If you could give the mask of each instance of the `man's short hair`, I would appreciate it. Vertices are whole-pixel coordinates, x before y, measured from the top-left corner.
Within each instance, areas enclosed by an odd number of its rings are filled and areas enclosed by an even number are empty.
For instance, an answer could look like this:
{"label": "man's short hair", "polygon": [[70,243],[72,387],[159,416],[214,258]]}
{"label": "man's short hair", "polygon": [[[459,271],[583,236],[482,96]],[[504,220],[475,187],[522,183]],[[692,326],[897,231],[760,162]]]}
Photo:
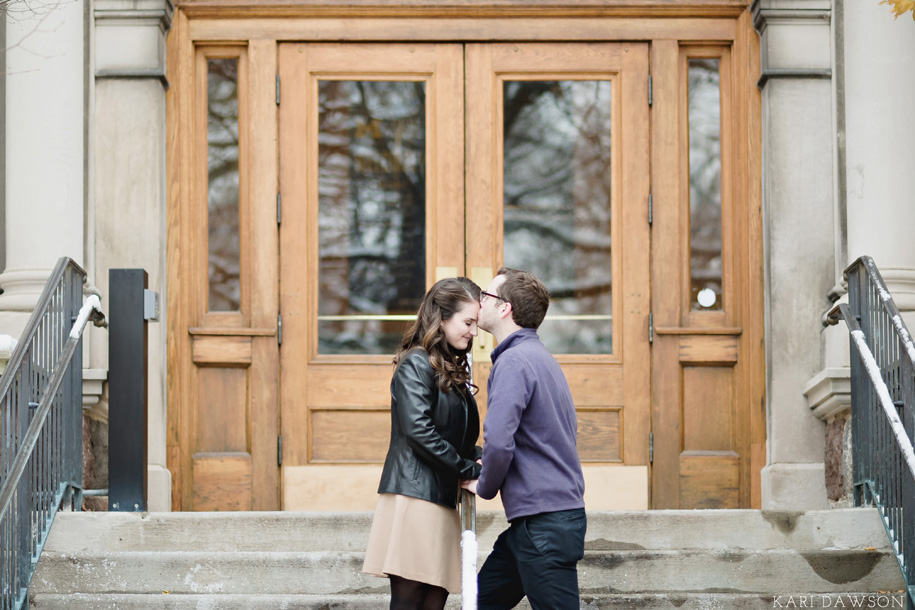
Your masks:
{"label": "man's short hair", "polygon": [[519,327],[537,329],[545,317],[550,301],[549,293],[543,282],[532,273],[504,267],[498,270],[497,275],[505,276],[505,280],[499,290],[501,297],[511,304],[513,320]]}

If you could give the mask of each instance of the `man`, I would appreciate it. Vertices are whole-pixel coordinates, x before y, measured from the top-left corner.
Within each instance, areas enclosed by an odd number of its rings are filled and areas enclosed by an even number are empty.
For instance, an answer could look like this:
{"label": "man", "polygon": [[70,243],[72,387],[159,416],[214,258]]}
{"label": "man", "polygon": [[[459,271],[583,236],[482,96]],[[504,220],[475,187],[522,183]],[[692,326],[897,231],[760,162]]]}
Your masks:
{"label": "man", "polygon": [[485,419],[482,469],[479,479],[461,484],[484,499],[492,499],[499,491],[510,527],[499,536],[478,577],[478,610],[506,610],[514,607],[526,594],[533,610],[579,610],[577,563],[583,556],[586,525],[583,496],[584,482],[576,445],[577,420],[570,390],[559,365],[536,334],[549,306],[549,293],[541,281],[531,273],[502,268],[482,295],[478,326],[494,335],[499,344],[491,354],[493,366],[488,383],[488,411]]}

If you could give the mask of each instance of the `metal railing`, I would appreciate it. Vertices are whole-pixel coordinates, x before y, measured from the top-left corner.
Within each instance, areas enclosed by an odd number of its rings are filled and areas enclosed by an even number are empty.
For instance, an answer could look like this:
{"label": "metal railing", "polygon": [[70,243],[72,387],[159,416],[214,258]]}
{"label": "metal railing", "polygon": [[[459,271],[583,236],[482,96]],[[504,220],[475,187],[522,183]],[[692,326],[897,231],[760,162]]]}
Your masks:
{"label": "metal railing", "polygon": [[86,273],[68,257],[58,261],[0,380],[0,610],[16,610],[28,606],[28,587],[58,508],[72,501],[78,510],[81,504],[82,470],[82,331],[90,318],[98,325],[105,324],[97,296],[90,296],[84,307],[82,299]]}
{"label": "metal railing", "polygon": [[851,374],[852,429],[854,502],[856,506],[876,504],[904,576],[908,593],[907,608],[915,608],[915,475],[915,453],[912,441],[915,430],[915,346],[898,310],[873,260],[864,255],[844,271],[848,286],[849,304],[836,306],[828,316],[833,324],[841,314],[849,329],[852,349]]}

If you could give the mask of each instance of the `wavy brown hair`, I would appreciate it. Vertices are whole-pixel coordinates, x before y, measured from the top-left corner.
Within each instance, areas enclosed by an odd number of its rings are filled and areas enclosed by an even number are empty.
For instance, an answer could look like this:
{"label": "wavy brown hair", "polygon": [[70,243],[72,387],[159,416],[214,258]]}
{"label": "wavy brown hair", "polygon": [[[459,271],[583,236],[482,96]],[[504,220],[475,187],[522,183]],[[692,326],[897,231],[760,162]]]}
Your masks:
{"label": "wavy brown hair", "polygon": [[482,289],[466,277],[440,279],[424,296],[418,311],[416,320],[410,324],[405,333],[400,348],[393,360],[395,367],[409,350],[420,347],[428,353],[432,367],[436,372],[438,386],[443,391],[448,393],[453,387],[464,394],[470,386],[474,394],[478,387],[471,383],[467,357],[472,345],[472,340],[465,350],[456,350],[447,342],[442,326],[442,322],[451,319],[465,304],[479,302]]}

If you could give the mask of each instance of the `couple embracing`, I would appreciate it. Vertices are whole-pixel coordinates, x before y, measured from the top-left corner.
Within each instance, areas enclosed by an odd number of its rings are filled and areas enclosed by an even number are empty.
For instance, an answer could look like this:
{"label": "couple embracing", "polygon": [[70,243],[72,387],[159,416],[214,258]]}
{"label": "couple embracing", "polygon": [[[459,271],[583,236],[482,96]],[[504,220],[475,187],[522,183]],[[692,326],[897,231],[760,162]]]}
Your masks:
{"label": "couple embracing", "polygon": [[[576,448],[576,415],[568,384],[558,364],[536,334],[549,306],[549,292],[535,275],[503,267],[484,291],[466,277],[440,280],[427,292],[394,360],[395,370],[391,384],[391,439],[378,490],[380,494],[362,571],[391,579],[391,610],[443,610],[449,593],[461,591],[460,519],[456,508],[459,486],[489,500],[499,493],[510,525],[497,539],[478,576],[478,610],[511,609],[526,595],[533,610],[579,610],[577,563],[583,555],[586,526],[583,476]],[[493,334],[499,344],[492,352],[493,367],[488,382],[488,404],[482,450],[474,444],[479,435],[480,423],[467,357],[478,327]]]}

